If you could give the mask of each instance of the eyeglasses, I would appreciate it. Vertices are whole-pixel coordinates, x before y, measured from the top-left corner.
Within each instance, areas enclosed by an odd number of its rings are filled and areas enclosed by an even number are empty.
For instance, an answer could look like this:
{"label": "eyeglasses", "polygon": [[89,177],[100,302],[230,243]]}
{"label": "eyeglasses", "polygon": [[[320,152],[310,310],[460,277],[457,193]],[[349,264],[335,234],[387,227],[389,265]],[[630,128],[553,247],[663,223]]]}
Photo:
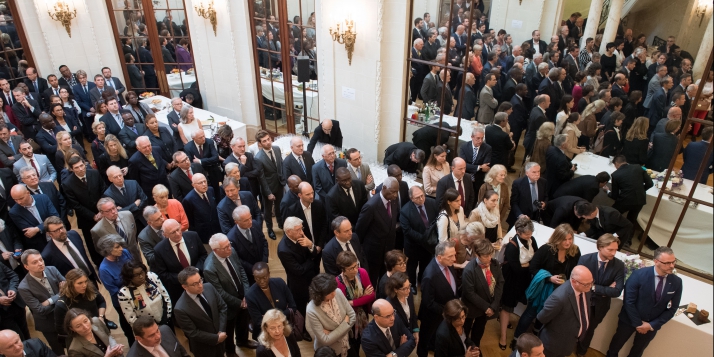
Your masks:
{"label": "eyeglasses", "polygon": [[398,288],[398,290],[405,291],[410,290],[412,286],[411,284],[408,284],[408,286],[400,288]]}
{"label": "eyeglasses", "polygon": [[204,280],[202,277],[198,282],[191,284],[186,284],[187,286],[195,288],[196,287],[203,285],[204,281]]}
{"label": "eyeglasses", "polygon": [[676,263],[676,259],[675,261],[667,262],[662,261],[658,259],[654,259],[661,264],[662,264],[666,266],[674,266]]}
{"label": "eyeglasses", "polygon": [[589,288],[593,286],[593,282],[587,283],[583,283],[577,280],[573,279],[575,281],[579,284],[586,288]]}
{"label": "eyeglasses", "polygon": [[406,266],[407,262],[408,262],[408,258],[403,261],[397,263],[396,266]]}
{"label": "eyeglasses", "polygon": [[65,230],[67,229],[63,226],[54,230],[49,230],[46,232],[53,233],[60,232]]}
{"label": "eyeglasses", "polygon": [[375,314],[374,316],[378,316],[379,317],[388,319],[396,317],[395,316],[395,312],[394,310],[391,314],[384,316]]}
{"label": "eyeglasses", "polygon": [[356,264],[356,265],[348,267],[343,270],[347,271],[353,271],[358,270],[359,266],[359,265]]}

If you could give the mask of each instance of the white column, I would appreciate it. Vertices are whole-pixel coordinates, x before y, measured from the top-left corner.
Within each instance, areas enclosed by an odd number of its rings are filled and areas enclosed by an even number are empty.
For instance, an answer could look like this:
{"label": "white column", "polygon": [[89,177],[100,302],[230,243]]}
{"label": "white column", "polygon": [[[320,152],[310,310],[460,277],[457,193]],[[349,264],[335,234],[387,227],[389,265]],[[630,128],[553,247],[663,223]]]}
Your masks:
{"label": "white column", "polygon": [[620,24],[622,9],[624,5],[624,0],[611,0],[609,9],[609,13],[607,18],[600,49],[599,49],[601,53],[605,53],[607,43],[613,42],[616,37],[619,24]]}
{"label": "white column", "polygon": [[[706,69],[706,65],[709,58],[712,54],[714,33],[711,31],[705,31],[704,36],[700,45],[693,67],[693,77],[695,81],[698,79],[702,78],[703,74]],[[705,28],[712,29],[713,25],[714,16],[710,16],[708,23]]]}
{"label": "white column", "polygon": [[601,15],[603,4],[603,0],[592,0],[591,5],[589,10],[586,24],[583,35],[581,39],[580,48],[585,48],[585,42],[587,38],[595,38]]}

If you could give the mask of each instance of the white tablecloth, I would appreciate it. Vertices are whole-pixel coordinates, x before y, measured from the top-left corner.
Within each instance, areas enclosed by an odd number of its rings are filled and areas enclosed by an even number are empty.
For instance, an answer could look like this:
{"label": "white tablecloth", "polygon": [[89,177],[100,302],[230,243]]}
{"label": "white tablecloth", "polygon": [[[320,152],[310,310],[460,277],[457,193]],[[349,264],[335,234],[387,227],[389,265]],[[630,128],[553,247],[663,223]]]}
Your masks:
{"label": "white tablecloth", "polygon": [[184,72],[179,73],[169,73],[166,75],[172,97],[179,97],[179,94],[185,89],[189,88],[196,81],[196,77],[195,73],[191,74],[187,74]]}
{"label": "white tablecloth", "polygon": [[[204,122],[212,117],[214,120],[211,128],[207,128],[204,124],[204,131],[207,137],[211,138],[214,132],[219,125],[218,122],[224,122],[233,129],[234,137],[240,137],[247,140],[246,124],[205,110],[194,107],[194,117]],[[167,116],[171,109],[171,99],[160,95],[155,96],[150,98],[142,99],[141,102],[147,104],[149,107],[161,109],[155,114],[160,124],[170,125]],[[155,104],[151,102],[156,99],[160,99],[161,103]]]}
{"label": "white tablecloth", "polygon": [[[686,214],[672,246],[678,258],[686,264],[711,274],[714,270],[714,238],[712,232],[714,232],[714,217],[712,208],[700,204],[697,208],[690,208]],[[648,236],[659,245],[667,245],[677,221],[682,211],[683,205],[670,201],[670,195],[664,194]],[[595,175],[600,172],[605,171],[611,174],[615,169],[609,159],[589,153],[578,155],[572,160],[579,165],[575,173],[576,176],[587,175]],[[652,213],[659,191],[655,180],[655,186],[648,190],[646,196],[647,202],[638,216],[638,221],[641,227],[645,228]],[[705,201],[712,202],[712,194],[708,192],[712,187],[702,184],[698,184],[693,197]],[[683,184],[677,192],[687,196],[694,182],[685,179]]]}
{"label": "white tablecloth", "polygon": [[[459,143],[471,141],[471,134],[473,129],[479,122],[462,119],[460,125],[462,129],[462,133],[459,137]],[[406,140],[412,140],[412,133],[424,126],[411,122],[407,122],[406,129]],[[456,128],[458,122],[458,118],[444,114],[442,122],[450,125],[452,129]],[[407,117],[411,118],[412,114],[417,112],[418,108],[416,106],[410,105],[407,109]],[[438,125],[439,121],[438,119],[432,121],[429,123]]]}
{"label": "white tablecloth", "polygon": [[[676,316],[663,326],[642,356],[649,357],[676,356],[712,356],[714,352],[712,338],[714,331],[714,325],[710,323],[697,326],[683,314]],[[683,282],[681,305],[685,305],[691,302],[697,304],[699,309],[711,311],[714,305],[714,298],[712,285],[689,277],[682,274],[678,274]],[[590,347],[604,354],[608,351],[609,344],[616,330],[618,317],[623,304],[622,298],[612,298],[611,308],[601,324],[596,329]],[[551,227],[535,224],[535,231],[533,235],[541,246],[546,243],[553,231]],[[575,243],[580,249],[582,255],[598,251],[593,240],[576,236]],[[626,356],[632,347],[632,337],[619,353],[620,357]],[[511,239],[515,232],[512,228],[505,238]],[[617,253],[619,258],[623,257],[622,253]],[[675,256],[680,258],[676,249]]]}
{"label": "white tablecloth", "polygon": [[[263,97],[276,103],[285,105],[285,92],[283,82],[274,81],[261,77],[261,88]],[[318,107],[318,92],[309,90],[305,94],[308,117],[317,119],[319,118]],[[300,112],[301,116],[304,112],[304,109],[298,109],[297,105],[303,105],[303,91],[298,90],[297,85],[301,85],[301,82],[292,81],[293,103],[296,107],[295,110]],[[311,84],[316,84],[316,80],[306,83],[309,87]]]}

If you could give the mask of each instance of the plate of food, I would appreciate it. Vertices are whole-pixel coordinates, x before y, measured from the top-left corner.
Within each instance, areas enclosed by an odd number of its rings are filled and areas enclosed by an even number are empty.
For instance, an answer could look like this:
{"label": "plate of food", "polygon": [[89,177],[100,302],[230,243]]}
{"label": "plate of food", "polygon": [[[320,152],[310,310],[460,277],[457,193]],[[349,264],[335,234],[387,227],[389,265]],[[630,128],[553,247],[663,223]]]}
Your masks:
{"label": "plate of food", "polygon": [[181,72],[180,69],[175,69],[177,68],[173,69],[172,69],[171,73],[174,74],[179,74]]}
{"label": "plate of food", "polygon": [[187,72],[184,72],[188,75],[192,75],[194,74],[194,70],[195,69],[191,68],[185,71]]}
{"label": "plate of food", "polygon": [[[152,92],[144,92],[140,94],[141,99],[142,98],[150,98],[156,95]],[[153,104],[153,101],[152,102]]]}

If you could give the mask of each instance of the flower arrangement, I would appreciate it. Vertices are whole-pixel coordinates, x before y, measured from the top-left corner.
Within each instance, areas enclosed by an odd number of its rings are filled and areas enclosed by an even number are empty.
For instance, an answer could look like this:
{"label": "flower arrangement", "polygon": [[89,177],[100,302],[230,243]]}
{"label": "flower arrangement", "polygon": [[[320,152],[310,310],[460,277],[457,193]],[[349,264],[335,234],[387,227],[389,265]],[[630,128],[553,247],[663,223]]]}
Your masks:
{"label": "flower arrangement", "polygon": [[624,262],[626,274],[625,275],[625,282],[629,278],[634,271],[642,268],[646,267],[645,262],[641,259],[639,255],[629,255],[624,258],[623,262]]}
{"label": "flower arrangement", "polygon": [[[683,174],[681,170],[676,170],[678,171],[673,170],[670,175],[669,179],[667,183],[667,189],[678,189],[683,183]],[[657,181],[657,187],[661,187],[665,177],[666,171],[662,172],[657,172],[650,170],[652,169],[647,169],[647,173],[653,180]]]}

